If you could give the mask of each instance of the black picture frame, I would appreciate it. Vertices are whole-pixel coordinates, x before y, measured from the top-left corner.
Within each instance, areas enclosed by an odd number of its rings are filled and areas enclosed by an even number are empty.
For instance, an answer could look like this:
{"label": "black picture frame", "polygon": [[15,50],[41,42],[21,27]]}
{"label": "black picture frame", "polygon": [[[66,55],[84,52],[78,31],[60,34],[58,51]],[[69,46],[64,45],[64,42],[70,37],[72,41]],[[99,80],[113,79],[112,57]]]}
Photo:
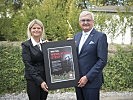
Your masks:
{"label": "black picture frame", "polygon": [[42,49],[44,57],[45,70],[46,78],[47,86],[48,84],[48,89],[51,90],[65,88],[73,87],[78,85],[79,76],[79,72],[77,56],[75,41],[73,39],[71,40],[58,41],[52,42],[46,42],[42,45]]}

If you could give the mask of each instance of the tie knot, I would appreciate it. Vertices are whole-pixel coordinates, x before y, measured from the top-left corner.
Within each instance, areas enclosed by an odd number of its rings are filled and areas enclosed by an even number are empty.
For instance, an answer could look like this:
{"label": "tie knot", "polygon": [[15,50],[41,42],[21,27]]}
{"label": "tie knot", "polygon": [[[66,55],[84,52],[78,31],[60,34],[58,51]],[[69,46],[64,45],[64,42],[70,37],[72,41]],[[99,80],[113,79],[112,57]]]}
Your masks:
{"label": "tie knot", "polygon": [[41,44],[39,43],[38,42],[37,46],[41,51]]}
{"label": "tie knot", "polygon": [[87,33],[84,33],[83,36],[87,36]]}

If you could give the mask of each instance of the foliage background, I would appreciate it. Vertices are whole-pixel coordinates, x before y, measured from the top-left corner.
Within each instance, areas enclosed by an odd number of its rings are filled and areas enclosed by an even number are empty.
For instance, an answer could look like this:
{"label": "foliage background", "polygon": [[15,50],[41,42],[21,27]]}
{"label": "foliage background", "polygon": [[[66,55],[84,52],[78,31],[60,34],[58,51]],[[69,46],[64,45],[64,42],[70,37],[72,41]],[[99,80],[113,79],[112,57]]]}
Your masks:
{"label": "foliage background", "polygon": [[[77,33],[80,29],[78,23],[78,17],[83,7],[79,7],[79,3],[83,2],[85,0],[27,0],[13,0],[18,2],[12,2],[12,0],[5,0],[0,0],[0,30],[0,41],[4,40],[9,41],[23,41],[27,39],[26,31],[28,23],[32,20],[36,18],[40,20],[44,23],[45,29],[45,34],[46,34],[44,38],[50,40],[63,40],[67,38],[68,34],[72,34],[73,35]],[[117,14],[101,13],[94,12],[96,16],[95,17],[95,23],[96,29],[106,33],[107,34],[111,34],[110,38],[115,39],[118,35],[123,34],[123,36],[124,36],[126,28],[128,27],[132,27],[133,23],[132,24],[133,19],[132,14],[127,12],[123,13],[119,12],[119,8]],[[91,4],[103,4],[101,3],[105,0],[89,0],[90,5]],[[114,19],[115,16],[118,15],[121,17],[118,19]],[[116,37],[115,34],[118,31],[116,30],[121,30]],[[126,6],[123,8],[129,9],[130,9],[130,6]],[[107,21],[111,23],[106,23]],[[130,1],[127,2],[130,4]],[[117,28],[120,26],[120,29]],[[127,19],[127,21],[123,20]]]}
{"label": "foliage background", "polygon": [[[12,0],[0,0],[0,41],[24,41],[27,39],[26,32],[27,26],[29,22],[35,18],[39,19],[44,23],[45,27],[45,34],[46,34],[44,38],[52,41],[57,40],[62,40],[66,39],[68,34],[73,34],[73,35],[80,30],[78,23],[78,16],[80,12],[82,9],[77,7],[78,1],[80,2],[84,0],[15,0],[20,2],[18,3],[12,3]],[[120,46],[116,45],[112,46],[116,49],[112,51],[112,48],[109,49],[109,57],[107,66],[106,66],[104,71],[105,75],[105,82],[102,89],[105,91],[133,91],[133,77],[132,79],[133,73],[133,47],[124,45]],[[0,94],[18,92],[25,90],[25,80],[23,76],[24,72],[24,66],[22,62],[21,55],[21,50],[20,43],[16,45],[8,43],[5,43],[1,45],[0,46]],[[120,17],[120,19],[113,19],[114,15],[113,14],[101,13],[96,13],[94,12],[96,16],[95,17],[95,25],[96,29],[111,35],[110,39],[114,40],[117,36],[113,33],[117,32],[119,34],[116,35],[124,34],[122,35],[124,36],[126,28],[129,27],[133,26],[133,20],[132,13],[124,12],[126,13],[120,13],[122,12],[117,13]],[[104,5],[104,4],[103,0],[88,0],[92,3],[99,5]],[[68,89],[64,89],[61,91],[73,91],[73,88],[69,88]],[[122,31],[118,32],[117,31],[119,25],[121,30]],[[127,22],[124,22],[125,17],[127,20]],[[106,23],[106,21],[110,22],[111,23]],[[130,1],[129,4],[133,4]],[[133,38],[133,32],[131,35],[132,35]],[[93,1],[98,1],[96,2]]]}
{"label": "foliage background", "polygon": [[[114,45],[109,47],[109,54],[108,63],[104,70],[105,82],[102,88],[103,91],[133,91],[133,77],[132,79],[133,73],[133,46],[126,46]],[[21,56],[21,52],[20,43],[19,46],[18,46],[8,43],[8,45],[0,45],[0,80],[0,94],[17,92],[21,92],[26,89],[24,76],[24,66],[22,62]],[[62,92],[69,91],[74,91],[74,89],[72,88],[65,88],[67,89],[63,89],[59,90]],[[113,50],[111,49],[112,47],[116,49]]]}

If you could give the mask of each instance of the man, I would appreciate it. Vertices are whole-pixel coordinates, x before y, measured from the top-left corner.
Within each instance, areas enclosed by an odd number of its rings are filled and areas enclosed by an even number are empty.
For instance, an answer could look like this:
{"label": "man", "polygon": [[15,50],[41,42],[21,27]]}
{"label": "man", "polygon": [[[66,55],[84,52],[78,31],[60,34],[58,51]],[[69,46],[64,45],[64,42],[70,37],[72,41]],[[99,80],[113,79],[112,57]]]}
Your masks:
{"label": "man", "polygon": [[77,46],[78,54],[78,58],[80,75],[80,79],[78,83],[78,87],[74,88],[76,89],[76,92],[77,100],[99,100],[100,87],[102,86],[103,80],[103,75],[102,71],[105,66],[107,62],[108,46],[107,39],[106,35],[102,33],[95,30],[94,25],[94,17],[93,13],[87,11],[83,11],[80,13],[79,20],[79,24],[82,30],[82,32],[77,33],[74,37]]}

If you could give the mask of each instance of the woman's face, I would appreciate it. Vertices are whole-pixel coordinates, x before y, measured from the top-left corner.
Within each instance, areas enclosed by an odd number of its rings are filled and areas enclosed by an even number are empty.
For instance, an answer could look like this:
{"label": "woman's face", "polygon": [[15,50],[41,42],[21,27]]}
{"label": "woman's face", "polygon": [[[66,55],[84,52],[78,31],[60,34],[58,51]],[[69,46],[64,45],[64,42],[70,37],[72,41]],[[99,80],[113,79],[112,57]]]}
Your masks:
{"label": "woman's face", "polygon": [[37,24],[34,24],[31,28],[30,30],[32,38],[33,37],[39,37],[39,39],[42,35],[42,33],[43,31],[41,26]]}

